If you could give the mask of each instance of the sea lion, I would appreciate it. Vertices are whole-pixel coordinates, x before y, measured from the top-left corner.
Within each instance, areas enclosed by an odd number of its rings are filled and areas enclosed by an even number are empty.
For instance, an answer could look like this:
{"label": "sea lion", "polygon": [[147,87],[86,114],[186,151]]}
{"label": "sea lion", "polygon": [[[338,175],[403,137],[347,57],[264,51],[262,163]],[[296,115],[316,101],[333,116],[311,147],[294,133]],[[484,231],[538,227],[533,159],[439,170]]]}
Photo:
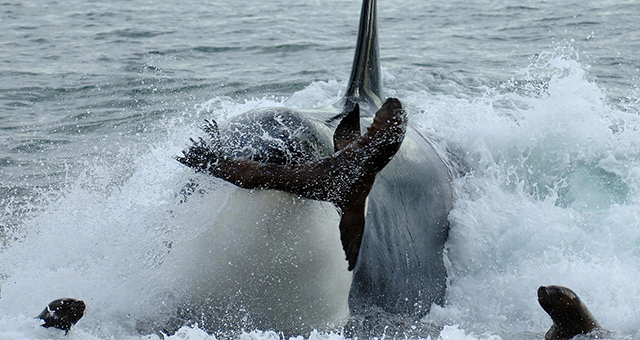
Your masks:
{"label": "sea lion", "polygon": [[397,98],[389,98],[377,112],[371,125],[364,136],[345,135],[335,134],[334,138],[337,151],[332,155],[310,162],[288,165],[262,163],[248,159],[235,159],[224,154],[216,122],[210,122],[206,128],[211,138],[210,142],[201,139],[193,144],[178,161],[200,172],[205,172],[234,184],[245,189],[267,189],[288,192],[304,198],[334,203],[342,212],[339,228],[349,271],[355,268],[365,227],[365,201],[373,185],[376,174],[385,167],[398,150],[404,138],[407,123],[406,114]]}
{"label": "sea lion", "polygon": [[60,329],[65,331],[66,335],[72,326],[76,324],[83,316],[86,307],[84,301],[71,298],[64,298],[52,301],[47,306],[36,318],[44,320],[44,324],[40,326],[47,328],[52,327]]}
{"label": "sea lion", "polygon": [[540,305],[551,318],[554,323],[545,335],[545,340],[563,340],[570,339],[578,335],[585,335],[595,338],[601,338],[606,331],[601,327],[587,308],[575,293],[571,289],[561,286],[552,285],[548,286],[540,286],[538,290],[538,300]]}

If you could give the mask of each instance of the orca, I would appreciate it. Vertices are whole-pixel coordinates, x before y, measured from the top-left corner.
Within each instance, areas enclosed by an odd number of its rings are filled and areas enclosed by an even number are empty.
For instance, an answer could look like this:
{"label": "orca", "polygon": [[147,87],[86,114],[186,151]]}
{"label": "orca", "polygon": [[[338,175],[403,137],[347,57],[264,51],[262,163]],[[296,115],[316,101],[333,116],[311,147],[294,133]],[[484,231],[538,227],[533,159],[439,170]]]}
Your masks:
{"label": "orca", "polygon": [[375,308],[390,313],[422,317],[432,305],[444,303],[446,276],[443,253],[449,230],[448,215],[452,207],[452,171],[429,138],[410,126],[399,99],[384,99],[381,80],[376,8],[376,0],[363,0],[354,59],[346,93],[336,104],[321,108],[299,109],[277,107],[252,110],[221,124],[211,121],[204,125],[205,136],[193,141],[178,161],[196,170],[233,183],[235,187],[215,216],[205,220],[209,225],[201,233],[187,241],[176,240],[164,264],[189,277],[190,300],[184,310],[200,316],[199,325],[209,324],[211,329],[232,325],[296,333],[340,327],[353,315]]}

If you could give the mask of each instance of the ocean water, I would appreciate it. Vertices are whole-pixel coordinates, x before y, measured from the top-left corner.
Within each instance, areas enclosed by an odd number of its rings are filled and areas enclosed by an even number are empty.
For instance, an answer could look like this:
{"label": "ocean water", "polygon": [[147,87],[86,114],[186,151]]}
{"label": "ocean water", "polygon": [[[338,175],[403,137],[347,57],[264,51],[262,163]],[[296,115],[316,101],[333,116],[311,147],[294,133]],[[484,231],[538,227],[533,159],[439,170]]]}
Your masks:
{"label": "ocean water", "polygon": [[[34,318],[50,300],[66,296],[81,298],[89,305],[85,316],[69,334],[70,339],[154,339],[162,337],[137,333],[136,322],[158,309],[181,287],[181,278],[166,274],[161,264],[175,235],[188,235],[193,212],[207,207],[183,204],[185,184],[195,181],[224,198],[228,186],[188,170],[174,160],[207,117],[224,120],[256,107],[273,106],[313,107],[334,103],[345,91],[357,30],[360,1],[173,1],[5,0],[0,3],[0,235],[0,339],[61,339],[64,332],[41,328]],[[552,322],[537,304],[536,291],[539,285],[557,284],[572,287],[614,339],[640,339],[640,78],[640,3],[633,1],[417,1],[392,2],[379,0],[378,11],[384,89],[387,95],[400,98],[409,111],[411,123],[437,140],[464,172],[453,182],[456,196],[445,257],[449,276],[445,306],[433,306],[430,315],[403,330],[389,326],[373,338],[468,339],[541,339]],[[279,333],[245,328],[236,336],[243,340],[278,340]],[[214,339],[197,326],[182,328],[168,339]],[[345,340],[345,334],[312,332],[308,339]],[[439,334],[422,331],[435,325]]]}

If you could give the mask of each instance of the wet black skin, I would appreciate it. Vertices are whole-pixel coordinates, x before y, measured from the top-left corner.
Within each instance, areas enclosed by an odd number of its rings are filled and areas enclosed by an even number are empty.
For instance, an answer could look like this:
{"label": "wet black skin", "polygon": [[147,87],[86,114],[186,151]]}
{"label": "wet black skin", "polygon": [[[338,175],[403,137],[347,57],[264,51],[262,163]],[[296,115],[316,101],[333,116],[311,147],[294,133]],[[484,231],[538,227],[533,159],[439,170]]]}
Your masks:
{"label": "wet black skin", "polygon": [[584,335],[603,330],[590,312],[575,293],[571,289],[561,286],[552,286],[541,286],[538,290],[538,301],[541,306],[553,320],[553,324],[545,336],[545,340],[563,340],[570,339],[578,335]]}
{"label": "wet black skin", "polygon": [[74,325],[83,317],[86,306],[83,301],[69,298],[55,300],[48,304],[48,305],[36,318],[43,320],[45,322],[40,326],[47,328],[52,327],[64,330],[66,335],[70,329]]}

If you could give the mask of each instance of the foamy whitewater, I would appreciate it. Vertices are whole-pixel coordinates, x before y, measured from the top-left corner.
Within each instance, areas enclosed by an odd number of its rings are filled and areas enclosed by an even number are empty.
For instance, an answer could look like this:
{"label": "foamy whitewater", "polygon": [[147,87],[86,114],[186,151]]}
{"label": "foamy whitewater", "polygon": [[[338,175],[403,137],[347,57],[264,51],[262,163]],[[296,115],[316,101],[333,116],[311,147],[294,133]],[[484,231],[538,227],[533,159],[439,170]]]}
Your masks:
{"label": "foamy whitewater", "polygon": [[[0,85],[0,340],[55,339],[194,340],[217,339],[197,325],[181,327],[176,334],[141,334],[140,324],[169,316],[184,296],[185,278],[173,274],[162,264],[177,242],[195,237],[227,199],[233,187],[208,175],[197,174],[175,161],[191,137],[200,136],[203,119],[214,118],[221,122],[254,108],[271,106],[316,107],[334,103],[344,92],[355,39],[360,1],[301,2],[294,7],[289,1],[180,3],[165,0],[97,3],[78,0],[32,4],[8,0],[0,8]],[[616,1],[556,5],[541,3],[507,5],[493,1],[461,2],[411,1],[395,4],[379,0],[380,36],[385,95],[400,98],[409,113],[410,123],[434,139],[460,173],[454,181],[455,199],[445,257],[449,278],[445,306],[434,306],[424,319],[400,327],[392,320],[380,320],[374,339],[505,340],[542,339],[552,322],[538,304],[536,291],[540,285],[564,285],[574,290],[613,339],[640,339],[640,117],[638,7],[634,2]],[[87,304],[86,314],[70,332],[42,328],[34,317],[52,300],[64,297],[79,298]],[[243,340],[278,340],[282,335],[268,330],[238,329],[232,338]],[[338,340],[351,339],[338,330],[332,333],[312,332],[292,339]]]}
{"label": "foamy whitewater", "polygon": [[[541,339],[551,321],[537,304],[536,293],[538,285],[563,284],[576,291],[603,326],[613,331],[612,338],[637,338],[640,325],[637,307],[640,303],[640,166],[638,101],[613,107],[598,84],[585,78],[587,66],[568,54],[543,53],[530,67],[516,72],[507,86],[485,89],[477,96],[436,94],[428,91],[429,75],[384,73],[389,95],[403,98],[413,124],[439,140],[439,146],[450,151],[462,174],[454,182],[457,195],[450,219],[452,224],[446,255],[449,277],[446,306],[435,306],[423,322],[444,327],[438,339]],[[255,107],[287,105],[297,107],[328,104],[338,99],[343,82],[317,82],[285,99],[262,98],[240,102],[217,96],[179,118],[163,121],[165,132],[144,146],[103,145],[98,157],[85,159],[85,171],[76,178],[69,179],[60,190],[42,193],[42,207],[23,221],[0,258],[0,271],[3,275],[0,305],[0,339],[63,339],[62,331],[41,328],[33,317],[51,300],[64,296],[81,298],[89,305],[86,315],[70,333],[69,339],[157,339],[158,335],[141,335],[136,332],[136,322],[163,310],[169,311],[181,294],[181,278],[165,274],[162,262],[172,243],[197,234],[200,212],[215,209],[199,202],[196,194],[185,200],[185,184],[200,183],[200,195],[213,195],[223,203],[230,186],[204,175],[197,175],[174,160],[190,136],[199,135],[198,122],[209,115],[223,120]],[[167,339],[214,339],[196,326],[183,328]],[[239,339],[275,339],[279,334],[246,329]],[[343,335],[312,333],[309,339],[342,339]],[[424,88],[407,88],[403,84],[410,78]]]}

